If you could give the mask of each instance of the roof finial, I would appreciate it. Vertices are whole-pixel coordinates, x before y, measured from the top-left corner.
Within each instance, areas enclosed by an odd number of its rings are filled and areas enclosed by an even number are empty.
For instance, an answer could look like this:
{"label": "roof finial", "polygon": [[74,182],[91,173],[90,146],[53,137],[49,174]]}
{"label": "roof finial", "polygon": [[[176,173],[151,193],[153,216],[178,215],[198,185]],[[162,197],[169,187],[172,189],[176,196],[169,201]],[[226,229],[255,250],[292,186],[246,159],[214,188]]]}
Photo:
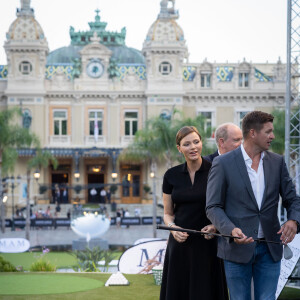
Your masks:
{"label": "roof finial", "polygon": [[[158,18],[166,18],[171,19],[169,18],[176,19],[178,18],[178,12],[179,11],[175,10],[175,0],[161,0],[160,4],[161,6],[160,15],[159,13]],[[168,7],[169,1],[171,4],[172,5]]]}
{"label": "roof finial", "polygon": [[33,16],[34,12],[34,11],[30,6],[30,4],[31,0],[21,0],[21,9],[17,9],[17,16],[24,15],[28,15]]}
{"label": "roof finial", "polygon": [[98,8],[94,11],[96,12],[95,21],[95,22],[99,22],[100,20],[100,15],[99,17],[100,10]]}

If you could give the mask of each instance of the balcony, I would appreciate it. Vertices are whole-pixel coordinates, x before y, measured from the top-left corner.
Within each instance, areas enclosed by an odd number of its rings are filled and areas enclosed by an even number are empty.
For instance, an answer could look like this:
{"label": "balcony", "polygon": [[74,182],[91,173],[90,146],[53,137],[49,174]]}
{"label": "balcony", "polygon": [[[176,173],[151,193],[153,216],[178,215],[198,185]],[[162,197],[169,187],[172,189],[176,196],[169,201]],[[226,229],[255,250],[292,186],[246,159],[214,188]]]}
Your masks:
{"label": "balcony", "polygon": [[50,145],[53,146],[66,146],[71,144],[71,136],[69,135],[54,135],[50,136]]}
{"label": "balcony", "polygon": [[94,136],[86,136],[85,135],[84,140],[86,146],[91,146],[89,147],[93,146],[100,147],[105,145],[106,143],[106,137],[104,136],[98,136],[98,140],[96,143]]}

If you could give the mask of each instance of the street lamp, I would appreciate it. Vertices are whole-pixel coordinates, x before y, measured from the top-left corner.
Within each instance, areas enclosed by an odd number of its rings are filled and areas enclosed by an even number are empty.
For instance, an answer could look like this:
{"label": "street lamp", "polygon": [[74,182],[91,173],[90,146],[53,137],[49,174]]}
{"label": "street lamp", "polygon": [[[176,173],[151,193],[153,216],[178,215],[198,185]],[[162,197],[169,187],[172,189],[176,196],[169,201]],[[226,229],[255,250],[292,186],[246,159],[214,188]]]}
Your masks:
{"label": "street lamp", "polygon": [[77,182],[78,180],[79,182],[80,175],[79,170],[77,170],[74,172],[74,176]]}
{"label": "street lamp", "polygon": [[20,183],[21,178],[19,175],[16,179],[14,176],[11,176],[10,179],[10,186],[12,190],[12,224],[11,231],[15,231],[15,227],[14,220],[15,213],[14,208],[15,208],[14,201],[14,190],[16,186]]}
{"label": "street lamp", "polygon": [[115,180],[118,176],[118,175],[114,170],[111,175],[111,176],[113,180],[114,182]]}
{"label": "street lamp", "polygon": [[36,170],[33,175],[35,176],[33,177],[37,180],[35,181],[38,181],[40,177],[40,173],[39,170]]}

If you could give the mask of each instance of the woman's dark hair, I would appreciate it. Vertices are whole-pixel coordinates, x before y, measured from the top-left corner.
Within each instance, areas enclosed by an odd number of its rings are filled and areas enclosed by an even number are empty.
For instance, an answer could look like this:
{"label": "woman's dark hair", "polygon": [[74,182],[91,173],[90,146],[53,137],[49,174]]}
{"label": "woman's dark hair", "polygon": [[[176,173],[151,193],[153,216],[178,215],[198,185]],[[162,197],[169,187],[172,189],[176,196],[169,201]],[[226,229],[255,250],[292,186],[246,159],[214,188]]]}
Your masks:
{"label": "woman's dark hair", "polygon": [[188,135],[189,134],[193,132],[194,132],[199,136],[200,140],[202,139],[201,136],[196,127],[192,126],[184,126],[177,132],[176,137],[176,144],[179,146],[182,139]]}
{"label": "woman's dark hair", "polygon": [[245,139],[250,131],[252,129],[253,129],[258,132],[263,128],[264,124],[269,122],[273,123],[274,116],[268,113],[267,113],[260,111],[254,111],[247,113],[242,122],[242,128],[243,138]]}

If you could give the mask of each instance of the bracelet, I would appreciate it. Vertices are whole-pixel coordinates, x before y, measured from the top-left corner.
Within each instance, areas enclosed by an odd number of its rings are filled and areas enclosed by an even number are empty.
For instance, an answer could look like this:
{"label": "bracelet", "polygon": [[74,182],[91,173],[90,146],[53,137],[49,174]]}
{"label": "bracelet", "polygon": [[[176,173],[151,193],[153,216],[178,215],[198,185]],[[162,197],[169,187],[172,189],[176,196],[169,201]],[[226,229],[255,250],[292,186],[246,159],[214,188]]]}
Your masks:
{"label": "bracelet", "polygon": [[166,225],[168,225],[168,227],[171,227],[176,224],[174,222],[170,222]]}

